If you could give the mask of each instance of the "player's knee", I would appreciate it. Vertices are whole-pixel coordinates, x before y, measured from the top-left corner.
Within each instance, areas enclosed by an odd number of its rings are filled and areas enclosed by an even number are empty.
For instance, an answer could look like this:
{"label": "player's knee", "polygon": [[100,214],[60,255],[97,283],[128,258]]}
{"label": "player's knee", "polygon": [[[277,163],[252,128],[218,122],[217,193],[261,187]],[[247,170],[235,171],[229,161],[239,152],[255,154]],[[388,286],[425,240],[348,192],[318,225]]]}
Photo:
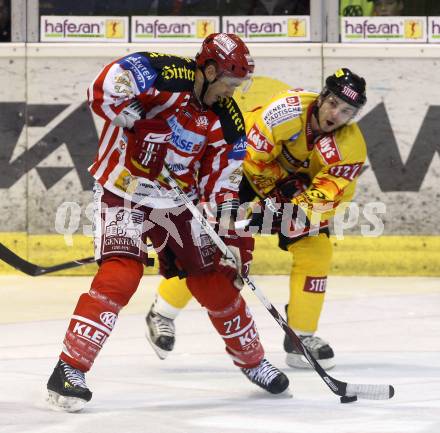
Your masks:
{"label": "player's knee", "polygon": [[288,250],[293,256],[292,269],[307,273],[309,269],[325,274],[329,272],[332,255],[332,245],[330,240],[326,234],[322,233],[316,236],[305,237],[294,243],[288,246]]}
{"label": "player's knee", "polygon": [[121,306],[125,306],[136,291],[143,273],[143,265],[138,261],[124,257],[116,256],[104,259],[91,285],[91,290],[100,293]]}
{"label": "player's knee", "polygon": [[237,289],[233,285],[230,280],[221,274],[216,272],[212,272],[194,276],[188,276],[187,280],[187,284],[190,291],[200,304],[210,311],[217,311],[222,310],[233,303],[237,297],[238,293]]}

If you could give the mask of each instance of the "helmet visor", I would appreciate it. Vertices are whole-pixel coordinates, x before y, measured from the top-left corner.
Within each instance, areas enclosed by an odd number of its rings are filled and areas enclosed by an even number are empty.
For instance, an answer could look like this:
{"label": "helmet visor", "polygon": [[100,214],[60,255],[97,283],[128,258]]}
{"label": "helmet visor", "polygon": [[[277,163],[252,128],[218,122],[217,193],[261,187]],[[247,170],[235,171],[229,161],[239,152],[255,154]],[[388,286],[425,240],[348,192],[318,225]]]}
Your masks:
{"label": "helmet visor", "polygon": [[224,83],[229,87],[236,89],[241,89],[242,93],[246,93],[248,90],[251,84],[251,78],[249,77],[242,78],[234,77],[224,74],[222,74],[218,79],[218,81],[220,81]]}

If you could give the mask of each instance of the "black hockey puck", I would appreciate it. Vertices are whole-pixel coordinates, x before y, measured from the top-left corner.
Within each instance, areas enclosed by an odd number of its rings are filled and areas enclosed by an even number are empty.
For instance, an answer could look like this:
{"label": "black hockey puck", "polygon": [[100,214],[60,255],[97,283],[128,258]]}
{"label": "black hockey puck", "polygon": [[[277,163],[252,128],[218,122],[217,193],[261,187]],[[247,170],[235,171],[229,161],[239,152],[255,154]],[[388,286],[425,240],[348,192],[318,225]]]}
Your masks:
{"label": "black hockey puck", "polygon": [[349,403],[357,401],[357,396],[341,396],[340,399],[341,403]]}

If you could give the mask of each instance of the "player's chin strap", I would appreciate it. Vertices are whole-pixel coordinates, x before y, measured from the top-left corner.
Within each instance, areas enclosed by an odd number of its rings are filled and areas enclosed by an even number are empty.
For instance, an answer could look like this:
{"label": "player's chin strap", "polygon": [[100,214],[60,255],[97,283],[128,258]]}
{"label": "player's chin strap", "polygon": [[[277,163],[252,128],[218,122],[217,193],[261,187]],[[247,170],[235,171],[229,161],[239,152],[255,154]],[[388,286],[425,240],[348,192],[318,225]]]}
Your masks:
{"label": "player's chin strap", "polygon": [[201,95],[197,98],[201,105],[204,106],[205,106],[204,102],[204,98],[207,91],[209,87],[209,85],[214,83],[217,81],[217,77],[211,82],[210,83],[206,77],[204,69],[201,69],[201,73],[202,71],[204,82],[203,80],[202,88],[200,94]]}
{"label": "player's chin strap", "polygon": [[[340,396],[347,396],[351,397],[355,396],[366,399],[390,399],[394,394],[394,388],[390,385],[349,384],[335,379],[326,373],[313,356],[308,350],[294,331],[290,328],[285,320],[248,275],[246,278],[240,275],[243,280],[252,290],[288,336],[297,349],[304,355],[312,367],[320,376],[329,388],[336,394]],[[191,213],[225,257],[236,265],[236,259],[227,246],[215,230],[209,223],[196,206],[181,189],[174,178],[172,178],[168,169],[164,167],[161,174],[176,195],[185,205]]]}

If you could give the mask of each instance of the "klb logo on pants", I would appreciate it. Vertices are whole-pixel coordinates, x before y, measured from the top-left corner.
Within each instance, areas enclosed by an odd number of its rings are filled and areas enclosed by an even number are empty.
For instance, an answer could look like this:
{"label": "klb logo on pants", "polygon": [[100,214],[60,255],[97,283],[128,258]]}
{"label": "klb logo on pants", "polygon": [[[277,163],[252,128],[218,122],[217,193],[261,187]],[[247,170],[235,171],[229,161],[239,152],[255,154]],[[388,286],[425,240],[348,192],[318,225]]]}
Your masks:
{"label": "klb logo on pants", "polygon": [[100,314],[100,319],[103,324],[112,330],[115,324],[117,319],[117,315],[115,313],[111,312],[104,312]]}

